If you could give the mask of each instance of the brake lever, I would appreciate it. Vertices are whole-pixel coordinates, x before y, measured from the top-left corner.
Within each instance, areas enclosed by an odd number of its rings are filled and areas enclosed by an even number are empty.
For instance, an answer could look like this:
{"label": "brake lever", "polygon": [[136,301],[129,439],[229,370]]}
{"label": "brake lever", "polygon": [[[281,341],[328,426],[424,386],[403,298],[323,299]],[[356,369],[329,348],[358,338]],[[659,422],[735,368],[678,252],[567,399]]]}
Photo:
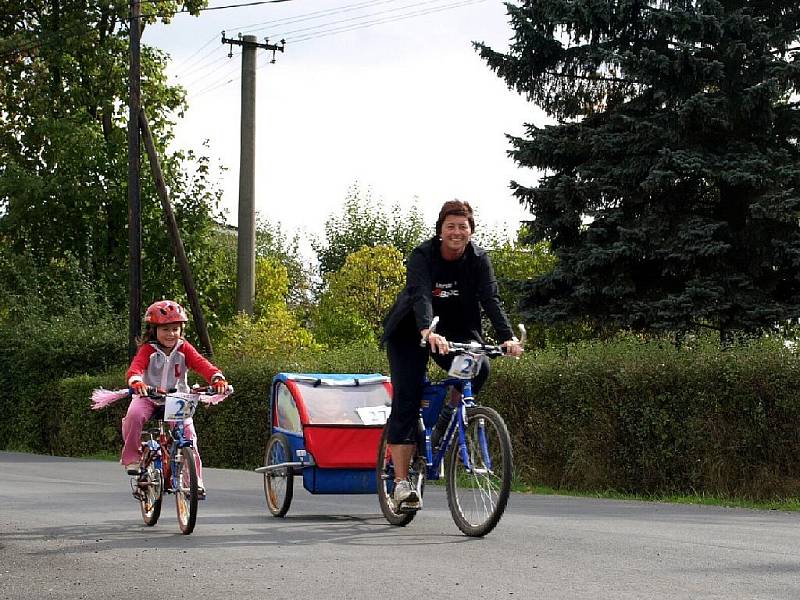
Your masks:
{"label": "brake lever", "polygon": [[428,329],[427,335],[423,336],[420,342],[420,347],[424,347],[427,345],[429,336],[436,331],[435,329],[439,321],[439,316],[434,316]]}

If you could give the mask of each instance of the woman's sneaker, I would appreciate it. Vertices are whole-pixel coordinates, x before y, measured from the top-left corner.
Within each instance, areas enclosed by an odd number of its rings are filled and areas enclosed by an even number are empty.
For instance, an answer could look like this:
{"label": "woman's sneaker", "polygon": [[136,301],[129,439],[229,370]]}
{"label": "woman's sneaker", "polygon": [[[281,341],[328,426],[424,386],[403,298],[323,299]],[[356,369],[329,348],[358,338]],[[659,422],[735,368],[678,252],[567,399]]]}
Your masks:
{"label": "woman's sneaker", "polygon": [[395,486],[393,494],[393,501],[399,510],[420,510],[421,504],[416,489],[414,489],[408,480],[403,480],[395,482]]}

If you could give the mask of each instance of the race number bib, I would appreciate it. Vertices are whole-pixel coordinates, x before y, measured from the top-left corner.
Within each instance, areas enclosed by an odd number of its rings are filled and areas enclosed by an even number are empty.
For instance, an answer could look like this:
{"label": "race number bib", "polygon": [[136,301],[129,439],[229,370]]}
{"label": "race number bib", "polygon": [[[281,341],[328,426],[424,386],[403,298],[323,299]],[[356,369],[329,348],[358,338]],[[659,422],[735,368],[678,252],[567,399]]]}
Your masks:
{"label": "race number bib", "polygon": [[195,410],[198,399],[179,395],[167,395],[165,403],[165,413],[164,420],[168,421],[185,420],[191,418]]}
{"label": "race number bib", "polygon": [[364,425],[381,425],[385,424],[392,408],[388,406],[369,406],[367,407],[360,407],[356,408],[359,417]]}
{"label": "race number bib", "polygon": [[448,372],[449,375],[456,378],[465,379],[472,379],[477,373],[480,367],[480,357],[470,354],[460,354],[455,356]]}

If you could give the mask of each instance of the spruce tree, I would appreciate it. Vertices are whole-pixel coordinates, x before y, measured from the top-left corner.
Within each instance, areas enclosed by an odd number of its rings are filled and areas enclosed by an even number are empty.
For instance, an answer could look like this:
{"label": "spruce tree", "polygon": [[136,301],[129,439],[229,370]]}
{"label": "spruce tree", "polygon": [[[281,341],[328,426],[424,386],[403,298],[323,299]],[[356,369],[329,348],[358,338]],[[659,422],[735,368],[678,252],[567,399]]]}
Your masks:
{"label": "spruce tree", "polygon": [[597,325],[648,330],[691,330],[704,325],[719,329],[723,336],[736,331],[759,332],[798,316],[800,293],[800,186],[798,86],[800,82],[800,4],[795,0],[774,1],[722,0],[527,0],[507,6],[514,34],[507,54],[476,43],[479,53],[507,84],[541,107],[555,122],[543,127],[527,124],[524,137],[511,137],[513,158],[520,165],[544,172],[534,186],[511,182],[516,196],[531,212],[534,239],[549,239],[560,262],[555,271],[528,283],[523,307],[530,317],[552,323],[588,319]]}

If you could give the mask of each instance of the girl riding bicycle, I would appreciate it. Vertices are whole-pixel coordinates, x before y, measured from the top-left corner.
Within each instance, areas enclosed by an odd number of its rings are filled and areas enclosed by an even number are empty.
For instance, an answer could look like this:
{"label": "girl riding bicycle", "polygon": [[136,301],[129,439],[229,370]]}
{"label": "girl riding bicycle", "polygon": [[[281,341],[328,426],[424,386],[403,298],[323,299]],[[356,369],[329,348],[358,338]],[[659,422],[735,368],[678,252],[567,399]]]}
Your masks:
{"label": "girl riding bicycle", "polygon": [[[136,354],[126,374],[128,385],[133,394],[126,416],[121,423],[124,443],[121,459],[127,473],[135,476],[139,471],[139,458],[141,433],[145,422],[153,416],[158,406],[147,397],[148,389],[175,390],[188,393],[187,373],[191,368],[208,381],[216,393],[225,393],[228,384],[222,372],[195,349],[183,336],[184,328],[188,320],[186,311],[177,303],[167,299],[152,304],[145,312],[145,331]],[[193,439],[197,458],[198,488],[204,490],[196,432],[192,423],[186,422],[186,439]]]}
{"label": "girl riding bicycle", "polygon": [[[482,341],[481,322],[481,308],[485,311],[508,353],[513,356],[520,355],[523,349],[515,337],[498,297],[498,290],[490,259],[486,251],[470,242],[475,226],[472,209],[467,202],[452,200],[442,205],[436,225],[436,236],[414,249],[408,259],[406,287],[401,292],[385,320],[383,338],[389,359],[393,389],[392,409],[387,426],[390,451],[394,460],[395,475],[394,500],[412,509],[421,507],[420,500],[407,478],[407,470],[416,446],[417,429],[424,377],[429,356],[446,371],[454,358],[448,354],[448,340],[463,342]],[[489,376],[488,363],[484,361],[473,383],[473,389],[476,394]],[[436,333],[430,333],[428,328],[434,316],[441,318]],[[443,411],[440,421],[446,425],[452,412]],[[438,424],[433,435],[440,435],[442,427]],[[428,341],[420,348],[420,337]]]}

